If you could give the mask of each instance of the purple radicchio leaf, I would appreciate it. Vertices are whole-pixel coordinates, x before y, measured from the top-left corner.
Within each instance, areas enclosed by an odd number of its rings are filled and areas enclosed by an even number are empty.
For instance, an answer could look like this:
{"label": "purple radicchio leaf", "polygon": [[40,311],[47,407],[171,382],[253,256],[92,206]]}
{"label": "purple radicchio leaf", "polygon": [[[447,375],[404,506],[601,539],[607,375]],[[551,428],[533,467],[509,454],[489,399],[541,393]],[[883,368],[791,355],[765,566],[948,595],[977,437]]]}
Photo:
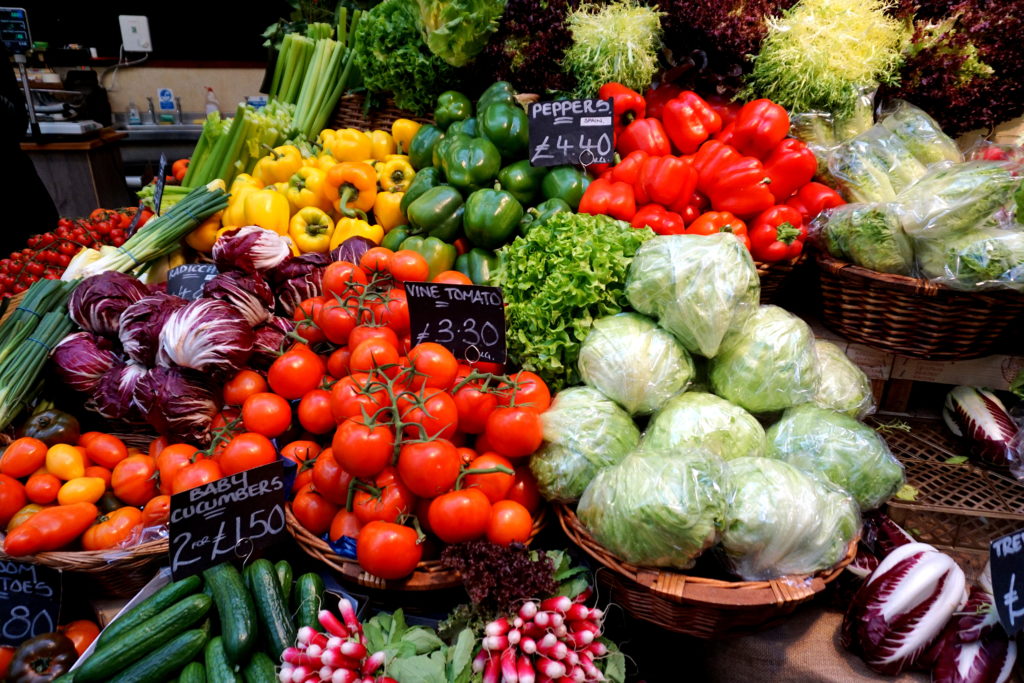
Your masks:
{"label": "purple radicchio leaf", "polygon": [[146,375],[146,367],[129,361],[129,363],[115,366],[103,375],[94,391],[86,403],[86,407],[106,418],[130,421],[138,421],[141,416],[138,404],[133,401],[138,382]]}
{"label": "purple radicchio leaf", "polygon": [[322,295],[322,283],[324,270],[331,261],[329,255],[313,252],[290,258],[267,274],[278,297],[278,314],[290,317],[298,304],[305,299]]}
{"label": "purple radicchio leaf", "polygon": [[138,385],[136,396],[147,422],[160,433],[174,440],[204,446],[210,440],[209,429],[218,408],[215,392],[205,378],[193,372],[179,368],[157,367],[148,371]]}
{"label": "purple radicchio leaf", "polygon": [[1018,428],[998,397],[988,390],[967,386],[957,386],[947,395],[943,410],[943,417],[950,430],[966,442],[971,453],[985,463],[994,467],[1005,468],[1021,464],[1020,442],[1016,439]]}
{"label": "purple radicchio leaf", "polygon": [[253,353],[249,361],[250,365],[259,369],[267,369],[283,351],[287,340],[287,334],[294,330],[294,322],[286,318],[280,317],[272,317],[264,324],[255,329],[255,339],[253,347]]}
{"label": "purple radicchio leaf", "polygon": [[929,652],[929,658],[932,663],[932,682],[937,683],[1002,683],[1010,678],[1016,659],[1016,641],[1008,638],[999,622],[992,596],[980,588],[973,587],[967,602],[959,613],[955,614]]}
{"label": "purple radicchio leaf", "polygon": [[56,374],[62,381],[76,391],[85,392],[93,392],[99,384],[102,377],[116,365],[122,363],[113,349],[112,341],[83,331],[70,334],[54,347],[51,356]]}
{"label": "purple radicchio leaf", "polygon": [[367,238],[359,236],[354,236],[345,240],[330,252],[330,261],[342,261],[358,265],[363,255],[370,249],[378,245]]}
{"label": "purple radicchio leaf", "polygon": [[165,322],[174,311],[185,306],[188,302],[183,298],[165,293],[153,293],[127,307],[120,316],[118,336],[127,356],[136,362],[151,367],[155,361],[159,346],[159,334]]}
{"label": "purple radicchio leaf", "polygon": [[217,299],[232,304],[244,315],[250,326],[255,327],[269,318],[275,303],[274,294],[261,276],[234,270],[220,273],[204,284],[202,297]]}
{"label": "purple radicchio leaf", "polygon": [[877,510],[865,513],[862,534],[862,542],[877,558],[883,558],[897,547],[917,541],[910,534],[892,520],[888,515],[883,512]]}
{"label": "purple radicchio leaf", "polygon": [[112,339],[117,338],[120,316],[126,308],[149,294],[147,287],[134,277],[114,271],[109,271],[82,280],[72,293],[69,300],[68,307],[71,318],[83,329],[94,334],[108,337]]}
{"label": "purple radicchio leaf", "polygon": [[274,231],[255,226],[245,226],[226,232],[217,239],[212,251],[213,260],[221,271],[234,268],[251,273],[261,273],[273,268],[288,258],[291,253],[289,241]]}
{"label": "purple radicchio leaf", "polygon": [[190,368],[204,374],[224,376],[241,368],[252,352],[254,334],[251,326],[237,308],[225,302],[213,299],[198,299],[171,313],[160,333],[160,348],[157,359],[158,365]]}

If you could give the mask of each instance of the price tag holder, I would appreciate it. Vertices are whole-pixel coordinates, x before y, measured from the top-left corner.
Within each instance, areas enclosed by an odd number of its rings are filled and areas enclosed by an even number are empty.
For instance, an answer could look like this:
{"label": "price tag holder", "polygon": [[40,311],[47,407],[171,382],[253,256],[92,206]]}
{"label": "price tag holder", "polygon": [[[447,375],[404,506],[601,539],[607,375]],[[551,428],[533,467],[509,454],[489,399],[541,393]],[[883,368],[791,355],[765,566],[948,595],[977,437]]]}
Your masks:
{"label": "price tag holder", "polygon": [[170,535],[169,548],[171,573],[174,580],[180,580],[225,561],[244,560],[255,552],[272,544],[285,535],[285,488],[283,464],[279,461],[236,474],[172,496],[170,510]]}
{"label": "price tag holder", "polygon": [[613,162],[614,150],[613,117],[612,98],[605,100],[595,99],[542,102],[533,103],[529,109],[529,158],[532,166],[587,165]]}
{"label": "price tag holder", "polygon": [[1024,628],[1024,531],[1019,531],[990,541],[990,556],[991,574],[994,601],[1002,627],[1011,638]]}
{"label": "price tag holder", "polygon": [[409,306],[412,345],[427,342],[435,342],[447,348],[458,358],[473,362],[480,361],[504,363],[507,355],[504,305],[501,288],[485,286],[433,283],[405,282],[405,290]]}
{"label": "price tag holder", "polygon": [[167,159],[165,154],[161,154],[158,167],[157,180],[153,198],[154,206],[154,212],[157,216],[161,216],[162,199],[166,182],[167,165]]}
{"label": "price tag holder", "polygon": [[192,264],[185,264],[168,270],[167,293],[190,300],[200,299],[205,283],[214,278],[219,272],[215,264],[207,263],[196,263]]}
{"label": "price tag holder", "polygon": [[37,635],[53,632],[59,623],[62,588],[61,572],[45,566],[6,560],[0,562],[0,625],[0,645],[18,646],[24,641]]}

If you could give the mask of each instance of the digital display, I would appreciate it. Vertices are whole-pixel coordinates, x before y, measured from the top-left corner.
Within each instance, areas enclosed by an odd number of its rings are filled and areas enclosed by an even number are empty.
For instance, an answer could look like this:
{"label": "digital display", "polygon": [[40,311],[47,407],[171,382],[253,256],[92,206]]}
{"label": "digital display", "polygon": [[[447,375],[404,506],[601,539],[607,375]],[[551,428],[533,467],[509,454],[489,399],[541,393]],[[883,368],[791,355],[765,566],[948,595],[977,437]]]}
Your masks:
{"label": "digital display", "polygon": [[23,54],[28,51],[32,44],[26,11],[22,8],[0,7],[0,37],[8,51],[12,54]]}

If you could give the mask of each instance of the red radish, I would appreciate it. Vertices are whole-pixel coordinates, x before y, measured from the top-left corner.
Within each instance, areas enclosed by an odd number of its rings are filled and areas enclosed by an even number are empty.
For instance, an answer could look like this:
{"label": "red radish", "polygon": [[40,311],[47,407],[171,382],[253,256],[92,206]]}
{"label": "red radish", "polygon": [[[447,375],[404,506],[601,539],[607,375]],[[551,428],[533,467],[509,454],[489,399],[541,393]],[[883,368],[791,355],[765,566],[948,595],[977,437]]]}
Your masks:
{"label": "red radish", "polygon": [[569,677],[577,683],[585,683],[587,677],[582,668],[578,667],[574,667],[570,673]]}
{"label": "red radish", "polygon": [[589,587],[588,587],[578,595],[576,597],[573,602],[580,603],[584,603],[592,597],[594,591]]}
{"label": "red radish", "polygon": [[558,597],[547,598],[540,603],[540,609],[542,610],[560,613],[564,615],[572,606],[572,600],[566,596],[556,596]]}
{"label": "red radish", "polygon": [[519,630],[514,629],[509,631],[507,635],[508,641],[510,645],[516,645],[520,642],[522,635]]}
{"label": "red radish", "polygon": [[314,671],[310,667],[303,665],[299,665],[294,668],[292,672],[292,677],[291,679],[292,683],[303,683],[308,678],[314,675]]}
{"label": "red radish", "polygon": [[597,622],[601,622],[604,616],[603,611],[595,607],[596,608],[591,609],[589,617],[591,621]]}
{"label": "red radish", "polygon": [[544,675],[550,678],[559,678],[565,675],[566,671],[566,667],[561,662],[557,662],[544,657],[538,657],[536,664],[536,669]]}
{"label": "red radish", "polygon": [[568,632],[566,627],[563,623],[551,631],[560,639],[565,638]]}
{"label": "red radish", "polygon": [[570,633],[567,637],[573,646],[577,649],[582,649],[594,642],[595,635],[593,631],[586,630]]}
{"label": "red radish", "polygon": [[498,653],[491,653],[491,654],[485,666],[482,678],[482,683],[500,683],[500,659]]}
{"label": "red radish", "polygon": [[488,654],[486,650],[481,650],[474,659],[472,665],[472,671],[475,673],[479,673],[483,671],[488,660]]}
{"label": "red radish", "polygon": [[562,614],[555,612],[550,612],[549,615],[549,626],[552,628],[556,628],[564,624],[564,617]]}
{"label": "red radish", "polygon": [[323,654],[324,649],[317,645],[313,644],[307,646],[306,653],[312,656],[318,657]]}
{"label": "red radish", "polygon": [[579,655],[575,652],[576,651],[569,649],[565,658],[565,662],[568,667],[576,667],[579,663]]}
{"label": "red radish", "polygon": [[291,678],[293,671],[292,665],[284,664],[278,674],[278,680],[282,683],[291,683]]}
{"label": "red radish", "polygon": [[522,630],[522,634],[530,637],[536,639],[543,637],[547,632],[545,629],[530,621],[529,623],[525,624]]}
{"label": "red radish", "polygon": [[318,645],[322,648],[326,646],[328,640],[327,636],[308,626],[304,626],[297,630],[297,642],[300,644]]}
{"label": "red radish", "polygon": [[580,658],[579,665],[587,676],[594,681],[604,681],[605,679],[603,675],[590,658],[586,656],[581,656]]}
{"label": "red radish", "polygon": [[550,650],[558,642],[557,637],[551,633],[547,633],[542,639],[537,642],[538,651]]}
{"label": "red radish", "polygon": [[336,669],[329,680],[333,683],[356,683],[360,678],[358,673],[349,669]]}
{"label": "red radish", "polygon": [[518,676],[516,662],[516,653],[514,648],[508,648],[502,654],[500,658],[502,677],[502,683],[518,683]]}
{"label": "red radish", "polygon": [[520,607],[519,616],[525,621],[533,619],[538,611],[537,604],[532,601],[527,601]]}
{"label": "red radish", "polygon": [[528,657],[522,655],[518,658],[517,665],[517,673],[519,683],[535,683],[535,671]]}
{"label": "red radish", "polygon": [[367,656],[367,649],[363,644],[353,641],[346,641],[341,644],[340,651],[342,655],[359,660],[361,660]]}
{"label": "red radish", "polygon": [[502,617],[487,624],[484,631],[486,636],[496,636],[505,635],[509,630],[509,623],[507,618]]}
{"label": "red radish", "polygon": [[343,638],[337,636],[333,636],[328,639],[327,643],[324,648],[338,650],[344,640]]}
{"label": "red radish", "polygon": [[569,623],[569,631],[576,632],[588,631],[596,634],[600,633],[600,627],[592,621],[574,621]]}
{"label": "red radish", "polygon": [[509,645],[508,637],[504,636],[488,636],[483,639],[482,643],[485,650],[494,651],[498,651],[506,649]]}
{"label": "red radish", "polygon": [[362,664],[361,658],[357,659],[344,656],[339,649],[327,649],[321,657],[323,664],[337,668],[345,668],[355,670],[359,670]]}
{"label": "red radish", "polygon": [[301,665],[321,667],[324,663],[320,657],[313,656],[294,647],[290,647],[285,649],[282,655],[284,661],[293,665]]}
{"label": "red radish", "polygon": [[379,651],[369,656],[365,661],[361,669],[361,673],[365,676],[372,674],[384,664],[386,657],[386,653],[383,651]]}
{"label": "red radish", "polygon": [[579,603],[573,603],[571,607],[565,612],[565,618],[569,621],[579,621],[588,619],[591,610],[583,604]]}
{"label": "red radish", "polygon": [[595,641],[588,646],[587,651],[591,652],[595,657],[600,657],[604,656],[608,653],[608,649],[604,644],[599,641]]}
{"label": "red radish", "polygon": [[512,624],[514,628],[521,629],[525,621],[521,617],[517,616],[513,619]]}
{"label": "red radish", "polygon": [[540,643],[538,643],[538,653],[551,659],[556,660],[561,660],[565,659],[568,653],[568,648],[563,642],[557,641],[549,647],[545,647]]}
{"label": "red radish", "polygon": [[536,653],[537,649],[536,643],[534,639],[529,637],[523,637],[520,641],[519,646],[522,651],[526,654],[532,654]]}
{"label": "red radish", "polygon": [[542,628],[546,628],[550,625],[550,621],[551,613],[544,611],[540,611],[534,616],[533,620],[536,625]]}
{"label": "red radish", "polygon": [[346,598],[339,599],[339,611],[343,619],[346,626],[351,633],[355,633],[362,634],[362,626],[357,617],[352,603]]}
{"label": "red radish", "polygon": [[335,636],[342,638],[346,638],[351,635],[349,631],[334,614],[327,610],[321,610],[318,614],[318,621],[324,627],[326,631]]}

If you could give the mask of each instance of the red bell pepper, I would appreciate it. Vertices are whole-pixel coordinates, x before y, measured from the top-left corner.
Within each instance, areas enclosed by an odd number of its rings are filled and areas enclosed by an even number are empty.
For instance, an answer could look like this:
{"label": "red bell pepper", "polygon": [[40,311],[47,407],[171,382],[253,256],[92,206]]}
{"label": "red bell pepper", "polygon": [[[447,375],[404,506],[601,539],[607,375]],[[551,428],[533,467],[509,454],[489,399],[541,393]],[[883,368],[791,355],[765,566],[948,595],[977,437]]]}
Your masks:
{"label": "red bell pepper", "polygon": [[733,124],[735,128],[730,142],[743,154],[765,159],[789,133],[790,121],[784,108],[768,99],[758,99],[747,103],[741,108]]}
{"label": "red bell pepper", "polygon": [[704,212],[701,208],[695,204],[687,204],[682,210],[678,212],[687,226],[691,224]]}
{"label": "red bell pepper", "polygon": [[698,172],[698,190],[707,195],[723,170],[742,157],[734,148],[718,140],[709,140],[703,144],[692,158],[692,164]]}
{"label": "red bell pepper", "polygon": [[777,205],[756,216],[749,230],[751,253],[754,259],[763,262],[773,262],[796,259],[801,253],[807,236],[807,229],[798,210],[787,205]]}
{"label": "red bell pepper", "polygon": [[785,203],[798,210],[802,216],[804,224],[808,223],[819,214],[826,209],[842,205],[846,203],[839,193],[823,184],[816,182],[810,182],[799,189],[795,195]]}
{"label": "red bell pepper", "polygon": [[751,246],[746,224],[732,213],[725,211],[719,212],[713,211],[701,214],[697,219],[686,228],[686,234],[710,235],[720,232],[728,232],[734,234],[745,246],[749,250]]}
{"label": "red bell pepper", "polygon": [[685,155],[695,152],[705,140],[722,128],[721,118],[707,103],[703,98],[691,91],[685,91],[665,105],[663,112],[663,121],[669,137],[675,148]]}
{"label": "red bell pepper", "polygon": [[705,98],[706,103],[721,117],[723,129],[733,122],[738,114],[742,106],[741,104],[717,95],[712,95]]}
{"label": "red bell pepper", "polygon": [[693,163],[699,174],[697,189],[708,196],[711,206],[717,211],[726,211],[741,216],[752,216],[772,206],[776,202],[769,188],[770,182],[760,161],[753,157],[742,156],[732,147],[717,140],[706,141],[694,156]]}
{"label": "red bell pepper", "polygon": [[647,197],[649,201],[666,206],[672,206],[680,203],[684,205],[689,202],[697,183],[697,172],[689,161],[669,155],[661,157],[650,157],[643,163],[637,182],[633,185],[642,187],[642,195]]}
{"label": "red bell pepper", "polygon": [[661,119],[664,106],[682,92],[682,88],[673,84],[664,83],[655,88],[649,88],[645,95],[646,105],[646,115],[651,118]]}
{"label": "red bell pepper", "polygon": [[650,118],[636,119],[624,129],[618,138],[617,148],[621,155],[627,155],[634,151],[639,150],[645,151],[652,155],[659,156],[664,156],[671,153],[671,145],[660,120]]}
{"label": "red bell pepper", "polygon": [[634,187],[634,192],[638,204],[647,204],[648,200],[642,189],[638,184],[641,169],[643,165],[651,156],[646,152],[641,150],[636,150],[625,157],[609,171],[608,179],[618,182],[624,182]]}
{"label": "red bell pepper", "polygon": [[631,222],[634,228],[650,227],[657,235],[670,235],[685,234],[685,222],[679,214],[668,210],[658,204],[648,204],[637,211]]}
{"label": "red bell pepper", "polygon": [[817,170],[817,161],[812,151],[800,140],[790,138],[782,141],[773,151],[764,162],[765,171],[770,181],[769,189],[778,203],[784,202],[803,186],[810,182]]}
{"label": "red bell pepper", "polygon": [[706,211],[709,206],[708,198],[699,192],[695,191],[691,195],[687,203],[677,203],[669,207],[670,210],[680,214],[687,225],[691,224],[697,218]]}
{"label": "red bell pepper", "polygon": [[617,182],[604,178],[600,178],[591,182],[584,193],[579,204],[578,212],[593,215],[609,215],[617,219],[627,221],[632,220],[637,211],[636,206],[633,187],[629,184],[624,182]]}
{"label": "red bell pepper", "polygon": [[616,137],[631,123],[635,120],[644,118],[646,106],[644,98],[637,92],[617,82],[610,82],[602,86],[598,92],[598,98],[604,100],[611,98],[613,102],[613,120],[614,132]]}

